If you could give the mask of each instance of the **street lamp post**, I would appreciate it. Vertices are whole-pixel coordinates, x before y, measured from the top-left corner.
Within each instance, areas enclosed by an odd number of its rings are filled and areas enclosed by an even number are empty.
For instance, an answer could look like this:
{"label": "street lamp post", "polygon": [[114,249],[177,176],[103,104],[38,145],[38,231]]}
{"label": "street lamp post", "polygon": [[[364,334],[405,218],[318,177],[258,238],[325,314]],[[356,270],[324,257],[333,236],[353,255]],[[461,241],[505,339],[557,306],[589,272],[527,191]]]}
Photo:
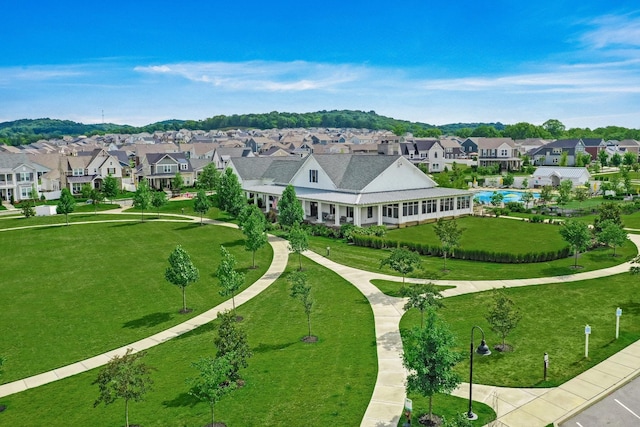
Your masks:
{"label": "street lamp post", "polygon": [[490,350],[486,343],[485,338],[484,331],[478,326],[473,326],[471,330],[470,358],[470,368],[469,391],[469,407],[467,417],[470,420],[475,420],[479,417],[472,411],[472,391],[473,365],[474,343],[474,329],[477,328],[481,331],[482,335],[481,343],[476,350],[477,353],[481,355],[486,356],[491,354]]}

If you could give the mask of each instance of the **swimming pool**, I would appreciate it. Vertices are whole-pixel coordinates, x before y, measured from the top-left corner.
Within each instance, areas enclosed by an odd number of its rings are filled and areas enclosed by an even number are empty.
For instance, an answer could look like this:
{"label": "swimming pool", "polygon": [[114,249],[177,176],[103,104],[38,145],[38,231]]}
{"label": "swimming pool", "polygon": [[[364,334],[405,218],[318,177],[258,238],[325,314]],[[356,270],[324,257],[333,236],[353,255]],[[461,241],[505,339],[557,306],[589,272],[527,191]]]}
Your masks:
{"label": "swimming pool", "polygon": [[[512,202],[521,202],[521,197],[524,192],[520,191],[510,190],[495,190],[495,192],[501,193],[503,196],[503,203]],[[494,191],[482,191],[475,193],[474,198],[485,204],[491,204],[491,196],[493,195]],[[539,198],[539,193],[533,193],[535,199]]]}

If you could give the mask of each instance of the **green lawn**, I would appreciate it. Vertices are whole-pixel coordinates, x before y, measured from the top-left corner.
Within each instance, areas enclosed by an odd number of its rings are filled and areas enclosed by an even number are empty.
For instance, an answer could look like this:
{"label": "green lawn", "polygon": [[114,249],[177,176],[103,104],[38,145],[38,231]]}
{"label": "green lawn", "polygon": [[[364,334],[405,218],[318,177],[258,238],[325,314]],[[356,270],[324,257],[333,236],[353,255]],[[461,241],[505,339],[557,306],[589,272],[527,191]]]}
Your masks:
{"label": "green lawn", "polygon": [[[374,279],[370,281],[374,285],[382,292],[389,296],[396,297],[403,297],[401,290],[402,284],[401,282]],[[435,286],[436,289],[441,292],[448,289],[454,288],[454,286]],[[415,284],[408,282],[404,284],[408,288]]]}
{"label": "green lawn", "polygon": [[[174,201],[170,201],[159,209],[160,213],[184,214],[200,217],[200,214],[195,212],[193,208],[194,204],[193,200],[176,200]],[[234,218],[224,211],[221,211],[218,207],[213,207],[202,217],[212,219],[223,221],[232,222]],[[150,208],[152,209],[145,211],[145,218],[148,213],[151,217],[155,216],[158,210],[154,208]],[[133,207],[125,210],[125,212],[141,212],[141,210]]]}
{"label": "green lawn", "polygon": [[[443,258],[423,256],[422,268],[413,272],[409,277],[414,277],[435,280],[439,279],[456,280],[482,280],[527,278],[575,274],[573,257],[543,263],[515,264],[492,263],[451,259],[447,259],[447,271],[443,272]],[[394,271],[387,267],[379,269],[381,260],[389,255],[389,251],[355,246],[339,240],[320,237],[309,237],[310,249],[319,254],[325,255],[327,246],[331,246],[331,254],[330,259],[339,263],[364,270],[398,276]],[[600,248],[580,255],[578,264],[583,267],[580,271],[589,271],[613,266],[631,259],[637,253],[636,246],[628,242],[616,250],[618,256],[612,257],[613,250],[606,248]],[[516,221],[505,219],[492,219],[508,224]],[[545,225],[551,229],[558,230],[558,226]]]}
{"label": "green lawn", "polygon": [[[459,414],[468,412],[468,399],[465,399],[449,395],[441,394],[435,394],[433,401],[433,413],[440,416],[444,416],[448,421],[453,421]],[[412,425],[419,426],[419,419],[422,414],[428,413],[429,402],[428,398],[414,394],[409,394],[407,397],[411,399],[413,408],[412,419]],[[485,404],[473,401],[473,412],[478,416],[478,420],[474,421],[474,425],[481,426],[487,425],[492,421],[496,419],[496,415],[492,408]],[[398,423],[398,427],[402,427],[407,419],[403,416]]]}
{"label": "green lawn", "polygon": [[[495,351],[488,357],[474,357],[474,380],[479,383],[513,387],[547,387],[561,384],[590,368],[640,338],[640,280],[627,273],[606,278],[570,283],[514,288],[503,290],[515,303],[523,315],[520,325],[507,337],[507,343],[513,346],[515,351],[506,353]],[[489,347],[502,343],[500,337],[491,331],[485,318],[491,299],[489,291],[448,298],[440,312],[457,336],[460,351],[468,355],[471,326],[477,325],[484,329]],[[412,309],[401,320],[401,329],[407,329],[420,323],[420,312]],[[584,327],[588,323],[591,327],[589,359],[584,359]],[[615,311],[618,306],[622,308],[620,338],[615,341]],[[550,362],[547,382],[543,382],[542,362],[545,351],[549,354]],[[469,373],[468,357],[456,368],[461,375]],[[479,345],[482,334],[475,330],[475,346]]]}
{"label": "green lawn", "polygon": [[[249,367],[242,372],[247,384],[216,404],[216,420],[231,426],[352,426],[359,425],[370,399],[376,379],[377,369],[373,315],[365,298],[358,290],[330,271],[304,259],[303,264],[311,284],[316,304],[312,313],[312,333],[320,338],[318,343],[308,345],[300,341],[307,331],[306,319],[301,304],[289,297],[289,284],[283,276],[256,298],[239,308],[254,356],[249,361]],[[130,422],[148,426],[203,426],[209,419],[209,405],[197,402],[189,394],[185,379],[196,375],[190,364],[201,357],[215,354],[213,340],[215,333],[212,325],[206,325],[150,350],[146,362],[158,370],[152,373],[156,388],[144,402],[130,404]],[[3,425],[92,426],[105,426],[123,425],[124,402],[119,401],[110,406],[91,407],[98,394],[97,386],[90,385],[97,375],[95,370],[86,373],[1,399],[7,410],[1,414]],[[5,364],[7,375],[14,368],[13,359]],[[288,269],[297,268],[297,260],[293,260]]]}
{"label": "green lawn", "polygon": [[[5,229],[19,227],[25,227],[45,225],[54,225],[65,224],[65,216],[60,214],[51,216],[43,216],[27,218],[23,216],[18,216],[0,217],[0,229]],[[68,218],[70,224],[89,221],[119,221],[140,222],[140,216],[132,215],[118,215],[101,213],[95,214],[91,211],[86,213],[71,213]],[[177,216],[161,215],[159,218],[155,213],[151,215],[144,214],[145,223],[148,220],[161,219],[180,220]],[[186,222],[191,222],[191,218],[181,218]]]}
{"label": "green lawn", "polygon": [[[237,257],[239,267],[245,269],[247,285],[262,275],[271,262],[272,251],[269,245],[258,251],[256,258],[258,270],[247,269],[251,264],[251,253],[244,250],[244,237],[240,231],[226,227],[193,224],[156,222],[101,223],[63,227],[51,227],[1,232],[2,250],[12,256],[5,256],[2,263],[3,279],[0,288],[0,322],[3,326],[0,354],[7,358],[7,368],[1,380],[7,382],[45,371],[95,355],[137,340],[177,324],[214,306],[223,301],[214,274],[220,258],[219,244],[223,244]],[[187,305],[195,311],[187,316],[177,314],[182,305],[181,290],[164,279],[168,256],[178,243],[183,245],[200,271],[200,280],[187,288]],[[2,224],[20,220],[2,220]],[[108,220],[121,217],[108,215]]]}
{"label": "green lawn", "polygon": [[[507,220],[497,218],[481,217],[464,217],[457,220],[458,228],[463,230],[461,236],[459,248],[463,249],[486,250],[486,251],[518,253],[555,251],[567,246],[555,227],[545,224],[532,224],[521,221]],[[439,247],[440,243],[434,231],[434,223],[391,230],[387,234],[387,238],[394,240],[434,245]],[[513,236],[524,236],[517,239]]]}

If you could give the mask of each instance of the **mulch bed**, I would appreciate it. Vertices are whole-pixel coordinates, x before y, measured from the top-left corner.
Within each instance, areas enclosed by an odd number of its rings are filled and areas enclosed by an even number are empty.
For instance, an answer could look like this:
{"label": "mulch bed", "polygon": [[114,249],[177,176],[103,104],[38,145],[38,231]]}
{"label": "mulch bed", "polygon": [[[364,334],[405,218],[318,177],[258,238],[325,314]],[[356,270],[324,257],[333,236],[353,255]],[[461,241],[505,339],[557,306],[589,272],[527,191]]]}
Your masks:
{"label": "mulch bed", "polygon": [[318,337],[316,336],[310,335],[312,336],[306,336],[302,338],[301,339],[302,342],[309,343],[315,343],[318,341]]}

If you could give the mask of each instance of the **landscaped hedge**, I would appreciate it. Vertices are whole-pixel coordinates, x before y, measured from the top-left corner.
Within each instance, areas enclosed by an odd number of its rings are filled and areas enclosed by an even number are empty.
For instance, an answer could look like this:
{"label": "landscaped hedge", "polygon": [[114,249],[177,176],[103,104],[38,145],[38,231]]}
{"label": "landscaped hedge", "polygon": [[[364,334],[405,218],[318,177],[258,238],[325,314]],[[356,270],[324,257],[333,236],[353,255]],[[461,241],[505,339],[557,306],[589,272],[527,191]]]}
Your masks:
{"label": "landscaped hedge", "polygon": [[[552,261],[558,259],[566,258],[572,254],[571,248],[567,246],[560,250],[543,252],[515,253],[494,252],[483,250],[474,250],[456,249],[453,254],[448,254],[448,257],[457,259],[501,263],[531,263]],[[408,242],[404,242],[372,236],[358,235],[353,235],[353,243],[358,246],[369,247],[379,249],[388,248],[405,247],[410,250],[418,252],[422,255],[437,256],[439,257],[443,255],[441,246]]]}

